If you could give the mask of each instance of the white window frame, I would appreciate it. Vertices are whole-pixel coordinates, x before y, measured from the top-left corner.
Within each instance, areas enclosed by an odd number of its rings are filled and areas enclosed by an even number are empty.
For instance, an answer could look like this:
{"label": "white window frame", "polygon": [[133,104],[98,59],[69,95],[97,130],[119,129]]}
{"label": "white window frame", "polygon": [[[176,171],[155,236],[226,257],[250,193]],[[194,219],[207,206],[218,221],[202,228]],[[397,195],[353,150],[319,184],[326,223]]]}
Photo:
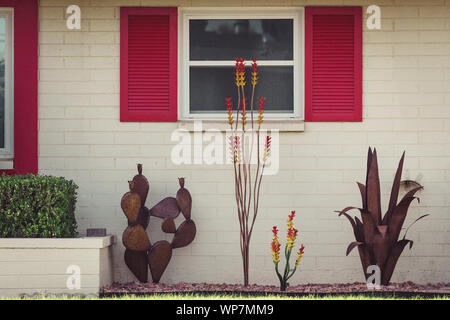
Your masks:
{"label": "white window frame", "polygon": [[[178,68],[178,84],[178,114],[180,120],[194,120],[198,119],[207,120],[224,120],[219,114],[199,114],[190,112],[189,72],[191,66],[235,66],[235,61],[189,61],[189,21],[197,19],[293,19],[293,62],[280,60],[258,60],[258,66],[293,66],[293,95],[294,106],[292,113],[266,113],[264,118],[272,120],[304,120],[304,8],[300,7],[266,7],[262,8],[258,7],[239,7],[237,8],[180,8],[179,12],[178,35],[179,33],[178,52],[179,59]],[[260,93],[267,96],[270,93]],[[225,102],[224,104],[224,115],[225,113]],[[230,82],[235,80],[230,78]]]}
{"label": "white window frame", "polygon": [[13,73],[14,67],[14,50],[13,46],[14,40],[14,12],[13,8],[0,8],[0,16],[6,18],[6,36],[5,38],[6,42],[5,59],[6,63],[5,68],[5,122],[4,126],[5,130],[5,144],[4,148],[0,148],[0,161],[5,160],[12,160],[14,157],[14,77]]}

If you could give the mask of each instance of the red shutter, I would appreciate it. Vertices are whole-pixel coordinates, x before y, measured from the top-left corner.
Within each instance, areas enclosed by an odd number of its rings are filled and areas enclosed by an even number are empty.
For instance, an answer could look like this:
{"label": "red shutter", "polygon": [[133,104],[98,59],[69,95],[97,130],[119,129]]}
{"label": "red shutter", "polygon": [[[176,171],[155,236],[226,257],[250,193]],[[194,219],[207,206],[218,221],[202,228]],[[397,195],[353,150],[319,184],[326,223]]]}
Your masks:
{"label": "red shutter", "polygon": [[26,174],[30,173],[34,174],[38,174],[38,1],[32,0],[1,0],[0,7],[10,7],[14,8],[14,105],[14,152],[13,169],[9,170],[0,170],[0,174]]}
{"label": "red shutter", "polygon": [[306,44],[305,67],[305,121],[362,121],[362,7],[307,7],[305,13],[305,40]]}
{"label": "red shutter", "polygon": [[121,63],[120,112],[120,121],[172,122],[177,121],[177,8],[125,8],[121,9],[121,40],[120,59]]}

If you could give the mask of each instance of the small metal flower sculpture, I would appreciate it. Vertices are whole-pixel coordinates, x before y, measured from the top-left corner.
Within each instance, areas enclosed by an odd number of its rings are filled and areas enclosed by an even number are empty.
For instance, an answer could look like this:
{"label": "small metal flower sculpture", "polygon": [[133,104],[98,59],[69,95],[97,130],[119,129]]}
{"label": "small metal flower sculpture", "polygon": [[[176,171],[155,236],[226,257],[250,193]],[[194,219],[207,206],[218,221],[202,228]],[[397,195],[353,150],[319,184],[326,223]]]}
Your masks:
{"label": "small metal flower sculpture", "polygon": [[295,215],[295,211],[291,211],[291,213],[288,217],[287,225],[288,229],[287,234],[287,243],[285,247],[285,253],[286,263],[284,271],[282,275],[280,273],[278,268],[280,260],[280,247],[281,247],[278,236],[278,230],[275,225],[272,230],[273,234],[273,240],[271,246],[273,262],[275,266],[275,270],[277,275],[280,282],[280,290],[285,291],[288,285],[288,281],[293,275],[297,269],[303,256],[304,252],[304,246],[302,243],[297,254],[297,257],[293,268],[291,270],[290,263],[290,259],[293,248],[294,248],[298,233],[298,230],[293,227],[293,219]]}
{"label": "small metal flower sculpture", "polygon": [[[229,149],[234,168],[236,202],[238,211],[238,216],[240,227],[240,241],[244,275],[244,284],[246,287],[249,283],[249,251],[250,241],[254,225],[258,212],[260,188],[264,169],[270,157],[271,137],[267,136],[261,160],[260,143],[260,131],[264,116],[264,111],[265,97],[258,97],[258,117],[255,125],[254,112],[254,107],[255,88],[258,82],[258,68],[256,59],[253,59],[250,78],[251,82],[251,96],[249,105],[245,94],[246,78],[245,61],[241,58],[236,59],[235,76],[235,82],[237,89],[237,107],[234,112],[232,97],[225,98],[228,117],[228,123],[230,127],[231,133],[229,137]],[[252,162],[253,148],[255,136],[257,148],[256,153],[256,169],[254,175],[252,179]],[[251,145],[246,148],[245,137],[249,132],[251,135]]]}

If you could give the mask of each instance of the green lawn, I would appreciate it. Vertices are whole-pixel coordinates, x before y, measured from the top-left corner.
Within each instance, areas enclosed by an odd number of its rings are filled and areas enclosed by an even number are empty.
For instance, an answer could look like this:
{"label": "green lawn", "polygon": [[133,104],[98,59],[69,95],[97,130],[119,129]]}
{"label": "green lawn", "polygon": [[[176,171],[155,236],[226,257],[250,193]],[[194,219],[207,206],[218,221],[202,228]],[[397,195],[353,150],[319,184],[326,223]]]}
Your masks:
{"label": "green lawn", "polygon": [[113,297],[106,297],[102,298],[94,297],[82,297],[60,296],[22,297],[16,297],[6,298],[0,297],[0,300],[52,300],[76,300],[80,299],[85,300],[164,300],[184,300],[188,299],[195,300],[254,300],[312,300],[421,300],[425,299],[440,300],[450,300],[450,296],[429,297],[415,296],[408,298],[389,296],[384,297],[365,295],[333,295],[323,296],[311,295],[298,297],[292,296],[269,295],[267,296],[251,296],[238,294],[228,295],[221,295],[215,294],[209,295],[187,294],[160,294],[156,295],[147,295],[143,296],[129,295]]}

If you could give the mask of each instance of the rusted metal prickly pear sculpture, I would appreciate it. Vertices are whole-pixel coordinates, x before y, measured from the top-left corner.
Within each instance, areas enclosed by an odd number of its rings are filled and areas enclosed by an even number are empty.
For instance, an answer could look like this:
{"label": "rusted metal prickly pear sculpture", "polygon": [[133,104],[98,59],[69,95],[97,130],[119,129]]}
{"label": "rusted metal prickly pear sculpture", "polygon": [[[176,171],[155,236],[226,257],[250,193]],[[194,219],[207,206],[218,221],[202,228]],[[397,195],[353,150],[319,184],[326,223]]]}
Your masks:
{"label": "rusted metal prickly pear sculpture", "polygon": [[[125,230],[122,237],[122,241],[126,249],[124,255],[124,259],[127,266],[140,282],[148,282],[148,269],[150,269],[153,282],[157,284],[168,265],[171,259],[173,249],[187,246],[194,240],[196,232],[196,227],[194,222],[191,218],[192,198],[188,190],[184,188],[184,178],[179,178],[180,188],[177,193],[176,198],[172,197],[168,197],[156,204],[153,208],[149,209],[145,207],[145,203],[149,189],[149,183],[145,176],[142,175],[142,165],[138,164],[138,173],[129,184],[130,191],[124,194],[121,201],[121,207],[128,221],[128,226]],[[163,219],[161,227],[163,232],[175,234],[170,243],[164,240],[158,241],[152,245],[147,234],[146,229],[149,224],[150,216],[152,216]],[[174,219],[178,217],[180,210],[186,220],[177,228],[175,224]]]}

